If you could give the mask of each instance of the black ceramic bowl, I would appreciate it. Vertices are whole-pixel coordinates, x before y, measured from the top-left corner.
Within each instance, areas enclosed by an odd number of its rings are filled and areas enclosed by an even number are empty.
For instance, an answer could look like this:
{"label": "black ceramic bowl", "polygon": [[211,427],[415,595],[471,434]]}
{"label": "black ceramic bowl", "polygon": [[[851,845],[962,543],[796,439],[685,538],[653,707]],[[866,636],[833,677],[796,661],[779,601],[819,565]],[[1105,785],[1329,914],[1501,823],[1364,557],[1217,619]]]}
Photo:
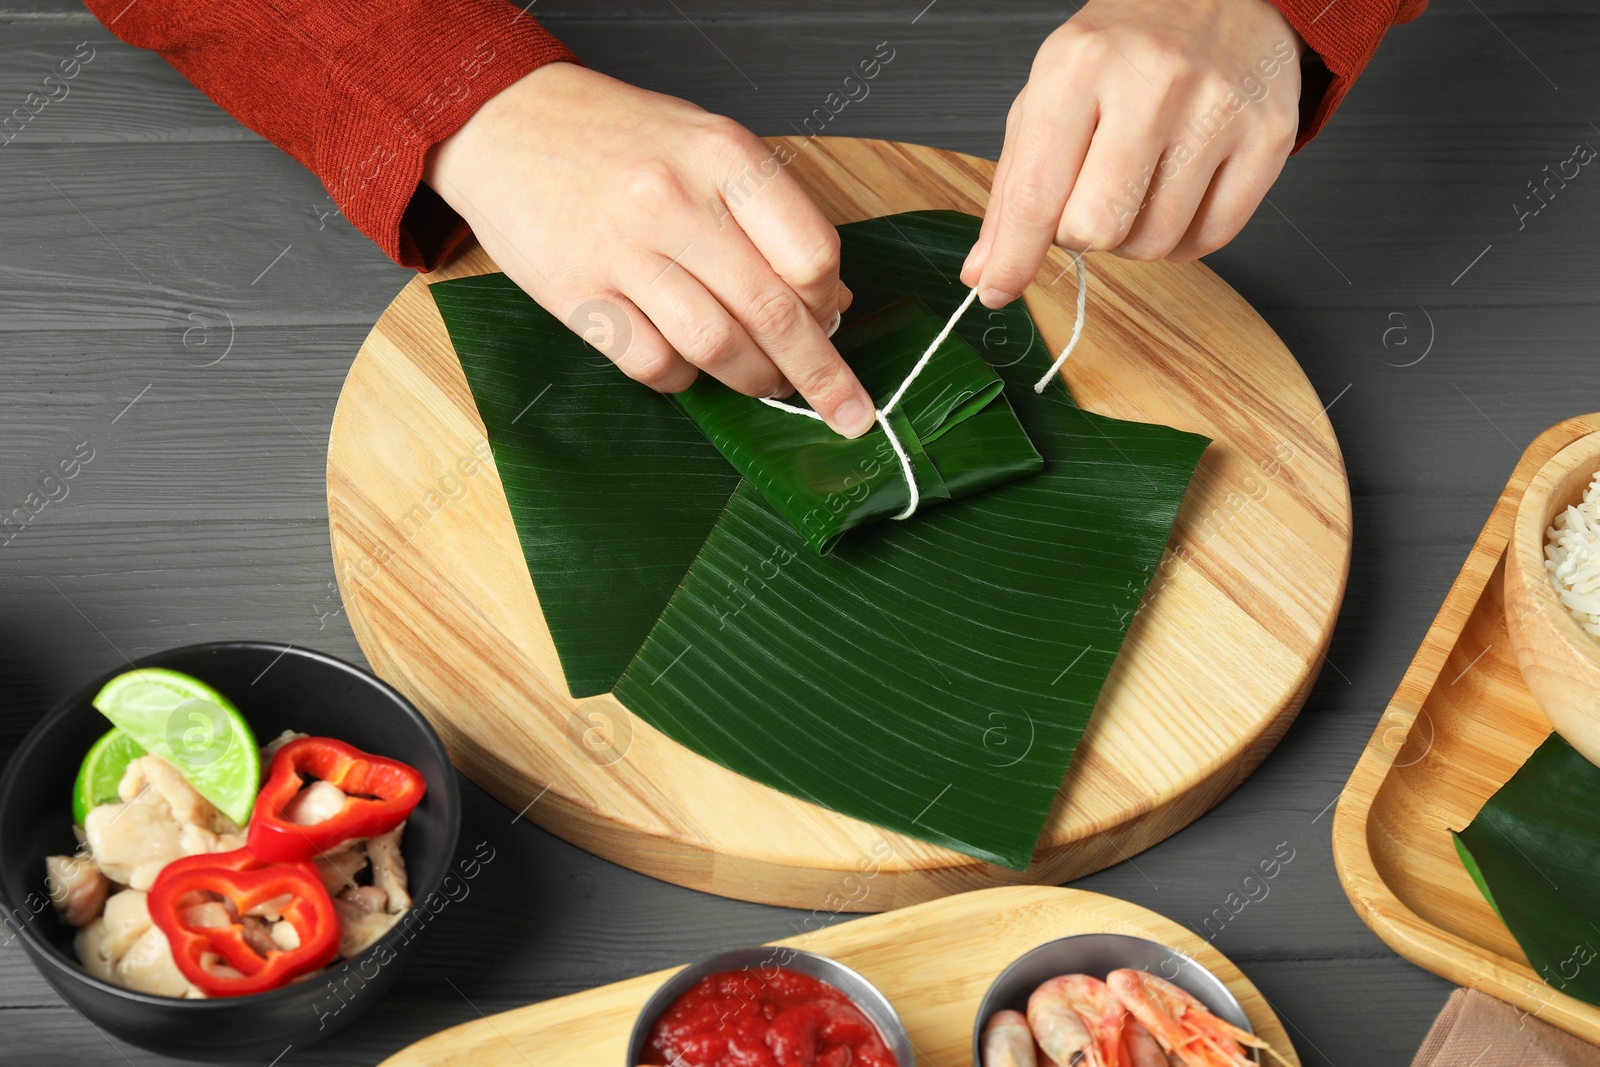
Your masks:
{"label": "black ceramic bowl", "polygon": [[440,739],[407,699],[365,671],[319,652],[269,643],[229,642],[182,647],[143,658],[135,666],[171,668],[202,679],[238,706],[261,744],[289,729],[338,738],[367,751],[403,761],[418,769],[426,779],[427,793],[408,822],[402,844],[415,909],[368,951],[302,983],[259,994],[210,1000],[184,1000],[134,992],[89,976],[78,964],[72,947],[73,929],[57,917],[46,892],[44,856],[75,851],[70,800],[75,774],[91,744],[111,727],[89,701],[119,670],[110,670],[58,705],[29,734],[8,762],[0,784],[0,943],[18,940],[56,991],[104,1031],[156,1052],[193,1059],[270,1061],[291,1045],[300,1049],[344,1026],[378,1000],[394,982],[433,914],[424,903],[436,898],[454,859],[461,813],[456,778]]}

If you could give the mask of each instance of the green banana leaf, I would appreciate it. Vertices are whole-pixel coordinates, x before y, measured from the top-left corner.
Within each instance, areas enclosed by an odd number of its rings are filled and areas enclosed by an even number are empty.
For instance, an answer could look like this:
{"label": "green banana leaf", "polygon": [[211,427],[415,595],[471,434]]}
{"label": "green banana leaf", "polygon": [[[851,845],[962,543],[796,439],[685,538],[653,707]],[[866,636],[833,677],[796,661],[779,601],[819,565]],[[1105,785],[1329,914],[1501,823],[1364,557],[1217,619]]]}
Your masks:
{"label": "green banana leaf", "polygon": [[[774,408],[703,375],[676,399],[709,439],[787,521],[819,552],[828,552],[847,529],[901,514],[911,499],[905,471],[886,435],[880,429],[850,441],[817,420]],[[889,421],[909,459],[919,494],[918,509],[1040,471],[1044,464],[1003,395],[1004,381],[964,339],[952,332],[889,415]],[[888,402],[945,324],[917,296],[909,296],[838,331],[833,341],[880,409]]]}
{"label": "green banana leaf", "polygon": [[[894,521],[858,526],[821,553],[724,457],[678,403],[631,382],[504,277],[493,275],[436,283],[432,290],[485,423],[533,582],[574,696],[613,691],[629,709],[679,742],[734,771],[820,805],[1014,869],[1024,868],[1160,553],[1207,438],[1173,429],[1106,418],[1078,409],[1062,382],[1036,395],[1031,387],[1052,361],[1023,306],[968,312],[956,331],[999,375],[1003,392],[962,419],[978,433],[937,435],[906,421],[926,452],[917,477],[953,482],[983,466],[981,454],[991,439],[1020,454],[1002,424],[1009,413],[1044,464],[1041,471]],[[889,216],[841,227],[843,278],[856,294],[848,328],[911,293],[942,323],[967,294],[957,277],[980,220],[936,210]],[[928,437],[957,444],[942,455]],[[881,490],[893,494],[898,462]]]}
{"label": "green banana leaf", "polygon": [[1590,1004],[1600,1005],[1600,842],[1600,770],[1557,734],[1551,734],[1511,779],[1490,798],[1467,828],[1453,834],[1457,852],[1480,890],[1515,938],[1536,971],[1553,988]]}

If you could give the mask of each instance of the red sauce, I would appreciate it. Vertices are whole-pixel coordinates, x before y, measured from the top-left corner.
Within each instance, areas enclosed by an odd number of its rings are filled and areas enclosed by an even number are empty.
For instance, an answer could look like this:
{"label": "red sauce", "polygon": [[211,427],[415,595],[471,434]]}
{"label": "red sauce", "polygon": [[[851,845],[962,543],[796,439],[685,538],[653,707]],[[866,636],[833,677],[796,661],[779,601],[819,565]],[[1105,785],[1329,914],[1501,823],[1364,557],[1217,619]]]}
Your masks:
{"label": "red sauce", "polygon": [[839,990],[812,977],[782,968],[764,967],[709,975],[683,994],[654,1023],[646,1049],[647,1063],[672,1067],[899,1067],[874,1024]]}

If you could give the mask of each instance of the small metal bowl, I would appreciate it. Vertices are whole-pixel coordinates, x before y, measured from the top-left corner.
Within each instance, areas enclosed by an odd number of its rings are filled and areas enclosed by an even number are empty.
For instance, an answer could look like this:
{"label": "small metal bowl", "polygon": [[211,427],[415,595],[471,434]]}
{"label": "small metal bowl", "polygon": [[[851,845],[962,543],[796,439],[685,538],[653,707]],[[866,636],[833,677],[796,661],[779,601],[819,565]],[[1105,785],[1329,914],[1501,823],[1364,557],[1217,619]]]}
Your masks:
{"label": "small metal bowl", "polygon": [[793,970],[824,982],[845,994],[874,1025],[895,1056],[899,1067],[915,1067],[913,1048],[903,1024],[887,998],[859,973],[831,959],[811,952],[780,946],[760,946],[724,952],[680,970],[659,987],[645,1004],[636,1020],[629,1043],[625,1067],[638,1067],[646,1062],[643,1058],[650,1032],[655,1022],[668,1007],[704,977],[725,971],[777,969]]}
{"label": "small metal bowl", "polygon": [[[1146,971],[1173,983],[1200,1000],[1215,1015],[1241,1029],[1254,1033],[1248,1017],[1227,986],[1206,968],[1183,953],[1146,939],[1126,935],[1105,933],[1068,936],[1039,946],[1013,962],[997,977],[982,1000],[973,1027],[973,1065],[981,1065],[983,1027],[996,1012],[1008,1009],[1026,1013],[1028,998],[1036,987],[1050,978],[1071,974],[1083,974],[1102,979],[1113,970],[1128,968]],[[1259,1053],[1251,1052],[1252,1058],[1259,1064]]]}

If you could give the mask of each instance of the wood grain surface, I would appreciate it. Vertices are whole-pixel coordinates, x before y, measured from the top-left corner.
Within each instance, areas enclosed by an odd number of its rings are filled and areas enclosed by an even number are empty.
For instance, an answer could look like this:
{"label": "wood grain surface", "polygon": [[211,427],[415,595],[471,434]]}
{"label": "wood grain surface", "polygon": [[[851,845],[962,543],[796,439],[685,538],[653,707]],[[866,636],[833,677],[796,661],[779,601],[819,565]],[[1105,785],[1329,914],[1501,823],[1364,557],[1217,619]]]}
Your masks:
{"label": "wood grain surface", "polygon": [[[440,729],[459,768],[507,805],[588,850],[663,879],[728,896],[794,906],[823,906],[862,858],[886,851],[883,873],[849,910],[880,910],[984,885],[1061,881],[1107,866],[1164,838],[1212,806],[1254,768],[1289,726],[1320,667],[1344,589],[1350,549],[1350,510],[1341,455],[1317,394],[1271,329],[1215,275],[1199,264],[1137,264],[1106,256],[1090,257],[1090,297],[1083,341],[1064,371],[1080,405],[1103,414],[1189,429],[1213,437],[1182,506],[1171,542],[1066,776],[1029,869],[1019,874],[821,809],[725,770],[658,733],[609,695],[580,701],[569,698],[493,465],[468,478],[453,476],[461,457],[488,456],[481,423],[426,283],[494,269],[477,247],[436,273],[410,282],[375,326],[350,372],[333,424],[327,469],[334,563],[350,622],[376,671],[409,695]],[[930,206],[980,212],[993,164],[946,151],[881,141],[780,139],[796,156],[790,170],[836,224]],[[1071,328],[1075,283],[1065,256],[1057,252],[1026,299],[1049,350],[1059,349]]]}
{"label": "wood grain surface", "polygon": [[[1301,1063],[1282,1024],[1258,990],[1231,961],[1180,924],[1134,904],[1095,894],[1055,887],[1006,887],[966,893],[778,942],[831,957],[861,973],[889,999],[907,1030],[920,1067],[971,1067],[972,1027],[980,1001],[1000,972],[1024,953],[1051,940],[1075,934],[1116,933],[1153,940],[1191,956],[1221,979],[1240,1002],[1255,1033],[1272,1044],[1290,1067]],[[383,1067],[523,1067],[531,1061],[547,1067],[625,1067],[630,1033],[643,1003],[674,971],[665,970],[582,993],[472,1021],[430,1037],[384,1061]]]}
{"label": "wood grain surface", "polygon": [[1361,917],[1399,953],[1445,978],[1485,991],[1591,1042],[1600,1042],[1600,1009],[1560,993],[1541,979],[1461,864],[1448,831],[1464,828],[1552,731],[1524,682],[1507,631],[1504,575],[1507,546],[1524,492],[1542,465],[1559,451],[1600,428],[1600,413],[1567,420],[1540,435],[1524,454],[1355,769],[1339,803],[1333,830],[1334,855],[1342,883]]}
{"label": "wood grain surface", "polygon": [[1556,517],[1581,501],[1600,470],[1600,432],[1573,441],[1550,458],[1530,479],[1514,519],[1505,559],[1505,611],[1510,642],[1524,681],[1546,718],[1563,737],[1591,761],[1600,764],[1600,641],[1580,626],[1558,594],[1546,562],[1547,537]]}
{"label": "wood grain surface", "polygon": [[[1600,301],[1600,189],[1593,166],[1522,227],[1511,204],[1594,130],[1600,9],[1585,0],[1476,0],[1474,5],[1433,2],[1416,22],[1393,30],[1323,133],[1288,164],[1241,235],[1205,262],[1255,307],[1294,352],[1329,409],[1348,467],[1357,532],[1349,586],[1327,661],[1302,712],[1262,767],[1204,818],[1148,850],[1074,884],[1151,907],[1213,939],[1270,998],[1307,1062],[1322,1067],[1406,1067],[1452,985],[1391,951],[1350,908],[1332,865],[1331,809],[1526,444],[1556,421],[1590,410]],[[0,113],[19,106],[86,39],[99,53],[71,89],[0,151],[0,279],[0,506],[19,504],[44,469],[89,435],[102,450],[70,492],[0,551],[0,760],[56,700],[128,656],[228,636],[292,642],[363,662],[331,583],[325,475],[327,431],[352,355],[407,277],[333,209],[325,190],[300,164],[227,116],[158,56],[120,42],[76,0],[9,0],[0,11]],[[787,134],[882,40],[898,50],[868,99],[845,109],[826,132],[933,144],[993,159],[1000,155],[1005,116],[1039,45],[1069,10],[1053,0],[541,0],[531,11],[596,69],[729,115],[760,134]],[[288,1051],[277,1067],[370,1065],[442,1027],[656,970],[721,949],[794,935],[808,914],[706,895],[643,876],[567,844],[464,781],[463,842],[499,850],[465,902],[448,908],[389,997],[334,1038]],[[102,1034],[55,995],[15,944],[0,944],[0,1063],[12,1067],[182,1067]],[[1220,926],[1213,916],[1256,862],[1285,841],[1298,851],[1270,893]]]}

